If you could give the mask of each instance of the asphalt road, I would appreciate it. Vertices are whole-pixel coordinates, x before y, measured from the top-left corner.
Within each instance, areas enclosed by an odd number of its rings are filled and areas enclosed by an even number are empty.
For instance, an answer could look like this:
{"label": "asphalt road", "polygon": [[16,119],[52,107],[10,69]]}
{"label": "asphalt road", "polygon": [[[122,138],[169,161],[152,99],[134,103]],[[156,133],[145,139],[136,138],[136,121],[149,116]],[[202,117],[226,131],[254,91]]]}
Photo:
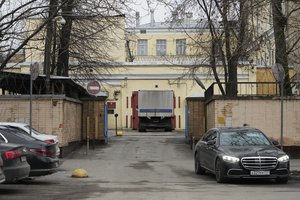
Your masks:
{"label": "asphalt road", "polygon": [[[254,199],[275,200],[279,199],[298,200],[300,195],[300,180],[291,180],[286,184],[277,184],[273,181],[239,181],[223,184],[217,184],[213,175],[198,176],[194,174],[192,152],[187,144],[184,143],[184,134],[172,132],[173,133],[158,132],[146,133],[128,132],[121,136],[111,136],[109,139],[109,144],[104,146],[97,146],[94,150],[90,150],[88,155],[86,155],[86,147],[82,148],[63,160],[60,171],[52,175],[26,181],[16,184],[4,184],[0,185],[0,199],[8,200],[13,199],[29,199],[33,200],[50,199],[68,199],[115,200],[119,199],[126,200],[146,200],[150,199],[161,200],[177,199],[184,200],[198,199],[229,200],[242,200]],[[89,178],[71,178],[72,171],[78,168],[84,168],[89,174]]]}

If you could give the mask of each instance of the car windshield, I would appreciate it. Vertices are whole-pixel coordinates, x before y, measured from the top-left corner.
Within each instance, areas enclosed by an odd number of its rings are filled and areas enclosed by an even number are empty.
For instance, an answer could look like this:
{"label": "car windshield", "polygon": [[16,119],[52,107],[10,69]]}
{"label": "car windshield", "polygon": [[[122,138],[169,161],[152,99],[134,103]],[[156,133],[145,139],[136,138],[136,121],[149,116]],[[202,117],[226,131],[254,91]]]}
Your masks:
{"label": "car windshield", "polygon": [[220,135],[220,145],[225,146],[259,146],[270,145],[270,143],[268,139],[264,136],[264,134],[256,130],[238,130],[236,131],[231,131],[221,132]]}

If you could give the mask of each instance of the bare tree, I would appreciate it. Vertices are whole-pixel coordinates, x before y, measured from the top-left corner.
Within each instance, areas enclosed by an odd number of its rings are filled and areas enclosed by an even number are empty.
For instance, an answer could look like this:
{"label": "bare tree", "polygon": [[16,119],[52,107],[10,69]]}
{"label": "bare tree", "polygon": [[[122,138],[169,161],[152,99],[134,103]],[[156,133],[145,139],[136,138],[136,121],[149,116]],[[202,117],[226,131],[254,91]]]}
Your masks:
{"label": "bare tree", "polygon": [[[179,3],[172,6],[176,13],[183,15],[187,12],[194,12],[197,17],[199,22],[205,25],[204,29],[199,29],[199,38],[194,39],[195,47],[199,48],[199,52],[207,51],[206,58],[202,55],[198,59],[206,60],[208,59],[214,76],[222,94],[229,96],[237,96],[237,69],[239,64],[249,58],[251,53],[248,48],[255,39],[251,33],[253,28],[250,23],[250,15],[257,4],[253,4],[253,0],[198,0],[194,1],[190,0],[183,0]],[[221,84],[220,72],[224,74],[225,89],[223,84]],[[223,66],[223,71],[218,70],[219,66]],[[209,33],[209,37],[204,37],[202,36]],[[207,50],[209,46],[209,51]]]}
{"label": "bare tree", "polygon": [[2,0],[0,3],[0,49],[0,53],[2,57],[0,68],[0,70],[3,70],[12,57],[22,50],[29,40],[35,36],[48,22],[41,23],[39,27],[34,31],[29,34],[25,29],[25,19],[29,17],[40,16],[46,13],[47,7],[43,0],[30,0],[26,1],[20,0],[7,0],[9,1]]}
{"label": "bare tree", "polygon": [[[110,48],[117,45],[123,45],[124,39],[124,34],[119,31],[124,31],[125,15],[122,13],[127,13],[130,9],[127,3],[131,1],[107,0],[96,1],[90,0],[53,0],[49,1],[43,0],[32,0],[4,1],[0,1],[1,14],[0,18],[1,58],[1,71],[14,55],[20,50],[32,48],[26,44],[30,41],[36,41],[36,43],[45,44],[45,49],[38,45],[34,46],[35,50],[42,52],[45,50],[45,73],[48,69],[50,74],[69,76],[69,70],[76,74],[94,74],[104,69],[108,72],[114,59],[110,54]],[[40,18],[39,23],[31,30],[25,29],[26,21],[33,18]],[[62,24],[57,23],[57,16],[63,17],[66,23]],[[107,70],[104,66],[108,66]],[[96,67],[101,66],[102,68]]]}
{"label": "bare tree", "polygon": [[281,64],[284,70],[284,88],[280,88],[283,89],[284,95],[290,95],[293,93],[292,92],[289,73],[288,56],[286,37],[287,17],[283,12],[282,3],[284,2],[281,0],[271,0],[273,23],[275,41],[276,55],[276,63]]}
{"label": "bare tree", "polygon": [[294,75],[290,76],[291,86],[292,87],[296,86],[298,84],[299,86],[300,76],[300,26],[299,22],[300,10],[300,2],[298,1],[294,1],[290,0],[285,2],[285,13],[287,21],[286,31],[287,51],[288,59],[288,63],[292,66],[296,73]]}
{"label": "bare tree", "polygon": [[[175,18],[179,22],[184,14],[188,12],[193,12],[198,17],[198,21],[206,26],[206,32],[211,36],[204,38],[205,32],[202,25],[198,30],[200,32],[198,37],[193,36],[193,48],[198,48],[202,54],[198,54],[200,59],[204,63],[209,60],[212,73],[223,95],[232,96],[237,96],[237,71],[238,65],[247,62],[250,64],[254,59],[257,63],[259,56],[262,61],[264,56],[265,62],[273,56],[269,49],[274,49],[272,45],[275,44],[275,63],[279,63],[284,67],[285,75],[285,84],[284,91],[286,95],[292,94],[289,73],[289,63],[296,68],[300,65],[299,53],[300,49],[299,23],[300,5],[299,1],[288,0],[286,1],[280,0],[198,0],[194,1],[190,0],[183,0],[175,3],[163,1],[173,12],[179,15]],[[224,74],[225,87],[221,82],[220,73]],[[260,55],[263,51],[269,51],[266,56]],[[191,73],[195,73],[197,69],[193,68]],[[210,43],[210,51],[207,49]],[[269,61],[268,65],[273,65]],[[281,5],[285,5],[284,9]]]}
{"label": "bare tree", "polygon": [[[92,79],[96,78],[103,73],[103,70],[108,73],[113,66],[112,64],[115,60],[115,57],[111,55],[111,48],[123,47],[125,44],[124,37],[125,17],[126,10],[131,10],[127,4],[130,1],[108,0],[97,1],[89,0],[66,0],[62,1],[56,0],[51,0],[47,17],[55,20],[49,20],[46,37],[39,37],[41,43],[46,40],[45,51],[45,67],[44,72],[49,68],[48,76],[52,75],[69,76],[70,72],[75,79],[78,76]],[[58,23],[63,19],[64,23]],[[58,15],[53,17],[53,13]]]}
{"label": "bare tree", "polygon": [[[124,35],[120,35],[117,31],[124,30],[124,16],[121,9],[126,9],[126,5],[120,1],[101,1],[97,2],[88,0],[77,0],[79,1],[69,0],[62,10],[62,16],[65,18],[66,22],[61,28],[57,62],[56,66],[57,75],[61,75],[68,76],[68,71],[71,70],[74,72],[84,74],[92,74],[91,71],[99,69],[97,66],[106,66],[111,67],[110,63],[114,61],[109,52],[110,48],[116,45],[119,41],[124,40]],[[70,57],[76,62],[69,63]],[[56,71],[53,68],[52,71]]]}

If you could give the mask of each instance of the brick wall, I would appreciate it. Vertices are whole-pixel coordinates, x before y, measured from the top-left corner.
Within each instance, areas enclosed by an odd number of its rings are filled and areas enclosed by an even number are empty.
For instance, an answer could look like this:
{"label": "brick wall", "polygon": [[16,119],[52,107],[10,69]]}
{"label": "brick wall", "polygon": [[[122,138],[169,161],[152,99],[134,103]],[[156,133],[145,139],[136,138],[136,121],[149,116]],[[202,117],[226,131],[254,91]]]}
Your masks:
{"label": "brick wall", "polygon": [[[215,100],[210,102],[207,106],[207,128],[227,126],[241,126],[246,123],[253,127],[259,128],[270,137],[279,141],[280,139],[280,116],[280,99],[251,99],[247,100],[243,99],[244,100]],[[284,145],[289,146],[300,146],[300,99],[285,99],[283,105],[284,109],[283,120],[284,127],[283,131],[284,137],[283,136]]]}
{"label": "brick wall", "polygon": [[[32,107],[32,127],[43,133],[53,135],[57,135],[59,138],[59,146],[62,147],[67,146],[71,142],[77,141],[81,141],[82,128],[82,104],[80,101],[68,98],[62,95],[54,96],[41,95],[39,96],[33,96]],[[11,96],[0,96],[0,121],[13,122],[24,122],[29,124],[30,115],[29,96],[27,95],[13,95]]]}
{"label": "brick wall", "polygon": [[63,104],[63,130],[64,134],[61,135],[63,136],[62,141],[63,141],[67,143],[81,141],[82,139],[82,104],[76,104],[73,102],[68,101],[64,101]]}

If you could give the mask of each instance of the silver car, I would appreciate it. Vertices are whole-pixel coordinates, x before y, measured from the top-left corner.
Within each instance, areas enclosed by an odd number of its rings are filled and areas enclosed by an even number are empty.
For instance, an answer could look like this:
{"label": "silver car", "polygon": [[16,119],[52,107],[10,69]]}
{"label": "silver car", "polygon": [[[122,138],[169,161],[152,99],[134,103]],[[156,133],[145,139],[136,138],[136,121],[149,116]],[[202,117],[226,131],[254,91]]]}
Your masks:
{"label": "silver car", "polygon": [[[58,136],[54,135],[50,135],[41,133],[33,128],[31,130],[31,136],[37,139],[45,142],[52,143],[56,144],[57,150],[56,154],[57,154],[58,157],[60,154],[59,143]],[[27,134],[30,134],[30,127],[29,125],[25,123],[11,122],[0,122],[0,125],[4,126],[8,126],[14,128],[15,128]]]}

